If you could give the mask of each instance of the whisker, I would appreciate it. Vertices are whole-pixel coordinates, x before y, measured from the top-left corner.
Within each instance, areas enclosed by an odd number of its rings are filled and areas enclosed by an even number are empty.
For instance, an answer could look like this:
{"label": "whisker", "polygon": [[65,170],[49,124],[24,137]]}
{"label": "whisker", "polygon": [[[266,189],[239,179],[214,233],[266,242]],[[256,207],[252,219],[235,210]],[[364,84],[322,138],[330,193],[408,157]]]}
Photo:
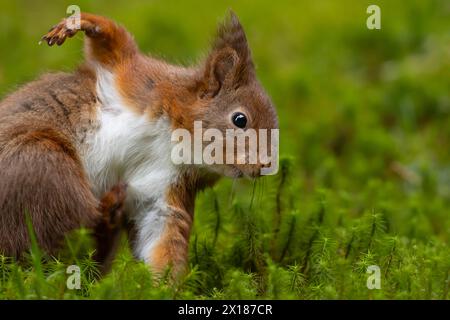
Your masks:
{"label": "whisker", "polygon": [[263,201],[265,188],[266,186],[266,180],[263,176],[261,179],[261,180],[259,192],[259,200],[260,206]]}
{"label": "whisker", "polygon": [[234,198],[236,184],[237,178],[234,178],[232,184],[230,193],[229,202],[228,201],[229,205],[229,209],[231,208]]}
{"label": "whisker", "polygon": [[253,178],[253,183],[252,194],[250,203],[249,208],[249,210],[251,210],[253,205],[254,197],[255,199],[255,194],[257,183],[257,182],[256,178]]}

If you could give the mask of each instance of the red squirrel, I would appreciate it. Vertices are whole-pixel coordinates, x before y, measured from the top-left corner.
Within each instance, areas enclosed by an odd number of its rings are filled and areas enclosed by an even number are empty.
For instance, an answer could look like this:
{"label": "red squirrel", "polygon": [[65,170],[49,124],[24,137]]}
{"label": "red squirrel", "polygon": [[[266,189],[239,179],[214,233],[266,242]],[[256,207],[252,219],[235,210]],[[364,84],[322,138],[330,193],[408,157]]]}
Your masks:
{"label": "red squirrel", "polygon": [[[111,255],[115,234],[108,226],[109,215],[126,215],[131,246],[136,257],[144,261],[154,270],[159,271],[170,265],[177,270],[186,269],[189,235],[193,220],[195,197],[199,191],[214,184],[221,175],[258,177],[264,164],[220,164],[208,166],[188,165],[175,165],[171,160],[171,132],[180,127],[192,132],[194,121],[201,120],[207,128],[217,128],[222,131],[235,127],[278,129],[277,115],[271,100],[257,79],[251,54],[243,28],[235,14],[230,11],[230,16],[220,25],[210,53],[201,63],[192,67],[176,66],[140,52],[132,36],[121,26],[106,18],[81,12],[79,29],[68,29],[65,18],[42,38],[49,45],[62,45],[65,40],[80,31],[85,32],[85,62],[73,73],[47,74],[6,97],[0,104],[0,253],[16,256],[29,248],[24,212],[30,215],[40,246],[48,252],[54,252],[67,232],[81,226],[99,230],[98,249],[103,258]],[[239,110],[239,122],[231,116]]]}

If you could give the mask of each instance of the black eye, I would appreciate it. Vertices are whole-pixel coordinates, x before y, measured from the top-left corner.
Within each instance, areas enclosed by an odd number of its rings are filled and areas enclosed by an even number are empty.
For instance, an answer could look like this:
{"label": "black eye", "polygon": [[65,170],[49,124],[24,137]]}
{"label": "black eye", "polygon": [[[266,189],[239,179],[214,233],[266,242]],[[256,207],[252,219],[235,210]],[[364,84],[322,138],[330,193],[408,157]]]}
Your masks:
{"label": "black eye", "polygon": [[232,120],[233,124],[237,126],[239,128],[245,128],[245,127],[247,123],[247,118],[244,114],[240,112],[237,112],[232,115]]}

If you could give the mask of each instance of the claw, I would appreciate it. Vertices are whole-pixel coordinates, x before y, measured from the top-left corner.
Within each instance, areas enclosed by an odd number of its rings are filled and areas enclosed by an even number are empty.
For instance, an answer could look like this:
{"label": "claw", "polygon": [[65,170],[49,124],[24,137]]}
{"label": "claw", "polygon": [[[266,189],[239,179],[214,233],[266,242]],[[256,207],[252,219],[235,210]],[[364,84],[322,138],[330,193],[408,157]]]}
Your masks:
{"label": "claw", "polygon": [[38,43],[38,45],[41,45],[43,41],[46,41],[46,37],[44,34],[44,37],[43,35]]}
{"label": "claw", "polygon": [[66,27],[66,23],[65,19],[56,25],[51,28],[50,29],[41,39],[39,43],[40,44],[44,41],[46,41],[49,46],[54,46],[52,45],[56,44],[59,46],[63,44],[68,37],[72,37],[76,34],[77,30],[71,30]]}
{"label": "claw", "polygon": [[62,38],[60,39],[56,42],[57,45],[60,46],[64,43],[66,38]]}

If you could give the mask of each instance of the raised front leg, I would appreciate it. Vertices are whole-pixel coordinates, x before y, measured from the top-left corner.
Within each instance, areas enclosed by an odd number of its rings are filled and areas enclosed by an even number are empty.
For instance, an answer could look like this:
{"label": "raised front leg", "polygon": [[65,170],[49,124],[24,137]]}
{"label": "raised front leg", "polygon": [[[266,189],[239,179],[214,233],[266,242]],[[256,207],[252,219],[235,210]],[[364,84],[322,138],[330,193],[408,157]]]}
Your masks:
{"label": "raised front leg", "polygon": [[96,61],[105,66],[113,66],[126,59],[131,57],[137,53],[137,47],[131,35],[125,29],[109,19],[99,16],[87,13],[80,13],[80,25],[73,29],[72,24],[68,22],[70,18],[66,18],[50,29],[48,33],[42,37],[42,40],[47,42],[51,46],[55,44],[62,45],[66,39],[74,36],[79,31],[84,31],[89,40],[86,43],[86,48],[88,59]]}

